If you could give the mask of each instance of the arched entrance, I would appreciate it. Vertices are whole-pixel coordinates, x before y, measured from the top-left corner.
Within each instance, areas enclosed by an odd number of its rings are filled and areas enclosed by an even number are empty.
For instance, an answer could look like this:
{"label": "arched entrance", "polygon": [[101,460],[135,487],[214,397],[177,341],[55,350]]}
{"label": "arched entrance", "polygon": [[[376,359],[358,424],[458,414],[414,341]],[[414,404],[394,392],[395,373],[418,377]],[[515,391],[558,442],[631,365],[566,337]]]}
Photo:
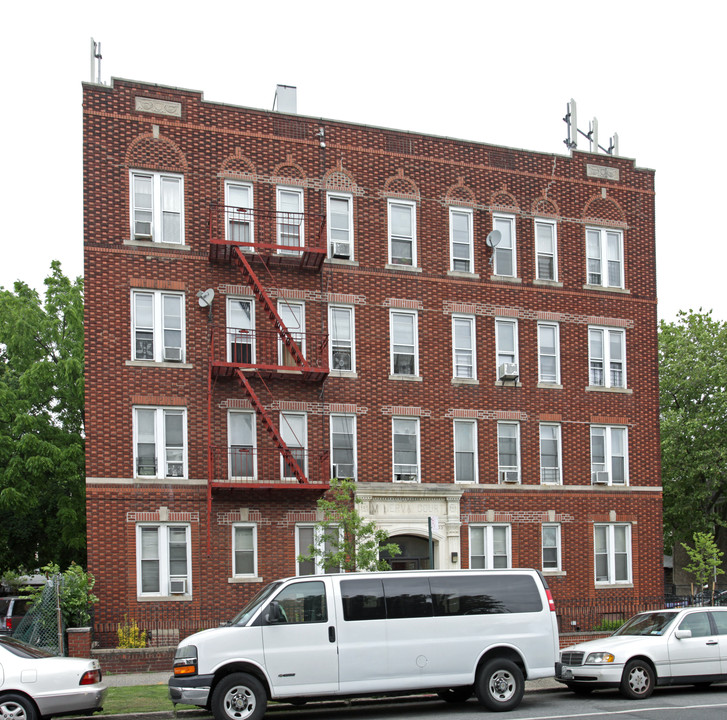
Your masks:
{"label": "arched entrance", "polygon": [[[430,569],[429,548],[429,543],[427,538],[412,535],[402,534],[398,535],[391,535],[386,542],[397,543],[402,553],[394,557],[385,552],[381,552],[381,558],[387,560],[391,566],[392,570],[407,570]],[[438,549],[438,541],[433,540],[433,552],[435,560],[435,569]]]}

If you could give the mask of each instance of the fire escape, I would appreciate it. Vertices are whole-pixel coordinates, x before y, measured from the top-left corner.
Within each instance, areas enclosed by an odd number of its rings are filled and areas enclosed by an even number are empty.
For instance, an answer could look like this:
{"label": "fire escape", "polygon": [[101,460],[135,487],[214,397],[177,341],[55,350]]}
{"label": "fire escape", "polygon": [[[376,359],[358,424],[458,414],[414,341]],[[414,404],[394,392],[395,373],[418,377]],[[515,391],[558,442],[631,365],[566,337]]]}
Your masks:
{"label": "fire escape", "polygon": [[[316,455],[309,451],[290,428],[279,426],[269,407],[275,400],[267,381],[285,379],[308,383],[321,383],[328,375],[328,336],[324,333],[303,332],[301,327],[295,327],[283,298],[277,306],[271,295],[275,269],[292,268],[298,273],[320,273],[326,253],[325,216],[306,213],[255,210],[224,205],[211,205],[209,220],[209,258],[212,263],[237,268],[241,284],[251,288],[259,318],[245,327],[239,322],[233,328],[229,318],[224,328],[212,328],[210,344],[210,365],[208,395],[209,440],[208,453],[208,510],[210,512],[213,488],[278,488],[311,489],[319,493],[327,490],[330,476],[327,452]],[[256,441],[222,447],[213,445],[211,432],[212,392],[216,384],[228,380],[240,385],[261,423],[267,441],[263,447]],[[263,326],[269,323],[268,329],[258,329],[255,325]]]}

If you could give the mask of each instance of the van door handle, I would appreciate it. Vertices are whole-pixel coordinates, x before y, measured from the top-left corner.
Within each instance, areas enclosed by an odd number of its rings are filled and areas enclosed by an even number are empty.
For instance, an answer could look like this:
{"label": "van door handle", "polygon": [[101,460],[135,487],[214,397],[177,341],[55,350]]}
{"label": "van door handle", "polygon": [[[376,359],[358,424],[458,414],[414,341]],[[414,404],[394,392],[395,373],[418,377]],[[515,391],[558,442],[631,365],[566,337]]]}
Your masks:
{"label": "van door handle", "polygon": [[336,640],[335,627],[331,626],[329,626],[328,631],[329,642],[334,643]]}

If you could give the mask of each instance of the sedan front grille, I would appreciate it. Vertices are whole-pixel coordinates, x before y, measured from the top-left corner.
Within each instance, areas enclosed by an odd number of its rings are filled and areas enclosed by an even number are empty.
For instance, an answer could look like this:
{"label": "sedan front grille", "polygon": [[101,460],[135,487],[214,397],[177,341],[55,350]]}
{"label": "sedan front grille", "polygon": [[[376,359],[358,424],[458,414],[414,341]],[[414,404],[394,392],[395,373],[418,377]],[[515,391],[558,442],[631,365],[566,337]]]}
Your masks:
{"label": "sedan front grille", "polygon": [[563,665],[572,666],[579,666],[583,664],[585,652],[573,652],[563,652],[561,655],[561,661]]}

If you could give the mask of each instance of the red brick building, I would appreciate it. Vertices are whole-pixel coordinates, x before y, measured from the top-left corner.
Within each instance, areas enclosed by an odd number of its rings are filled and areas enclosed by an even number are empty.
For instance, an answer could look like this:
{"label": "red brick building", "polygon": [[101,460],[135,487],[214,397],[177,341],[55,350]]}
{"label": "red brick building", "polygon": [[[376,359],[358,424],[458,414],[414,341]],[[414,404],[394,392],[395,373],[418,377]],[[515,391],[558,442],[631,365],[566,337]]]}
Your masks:
{"label": "red brick building", "polygon": [[152,610],[175,614],[232,612],[270,579],[320,570],[295,558],[315,538],[316,502],[332,475],[355,478],[362,513],[376,520],[403,549],[396,567],[428,566],[428,518],[432,517],[435,567],[530,566],[543,569],[557,600],[650,597],[662,592],[654,212],[654,175],[628,159],[582,152],[559,156],[296,115],[286,104],[292,89],[280,89],[278,111],[263,111],[207,102],[196,92],[115,79],[110,86],[84,85],[84,177],[86,321],[88,563],[97,580],[97,619],[110,621]]}

